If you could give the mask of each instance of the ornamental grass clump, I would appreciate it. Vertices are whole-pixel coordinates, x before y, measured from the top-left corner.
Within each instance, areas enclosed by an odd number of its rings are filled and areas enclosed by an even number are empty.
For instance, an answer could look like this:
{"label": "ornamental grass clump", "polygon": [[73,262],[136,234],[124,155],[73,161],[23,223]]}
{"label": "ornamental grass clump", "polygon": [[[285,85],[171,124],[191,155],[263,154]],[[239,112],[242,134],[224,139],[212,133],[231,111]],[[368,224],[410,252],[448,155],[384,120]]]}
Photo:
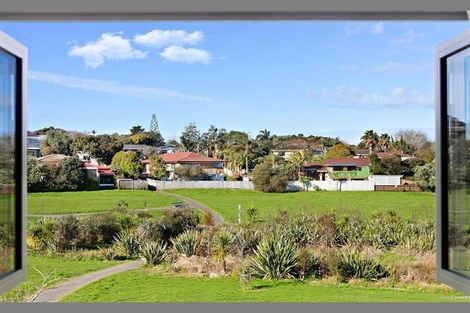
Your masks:
{"label": "ornamental grass clump", "polygon": [[276,279],[293,278],[295,274],[296,269],[299,259],[299,252],[297,246],[286,239],[282,237],[278,238],[271,236],[260,243],[257,247],[254,252],[255,255],[252,257],[250,266],[254,276],[260,277],[264,279]]}
{"label": "ornamental grass clump", "polygon": [[183,233],[182,233],[176,237],[171,239],[171,243],[172,243],[174,249],[179,253],[187,257],[189,257],[195,254],[198,242],[199,236],[198,232],[193,230],[194,231],[187,231]]}
{"label": "ornamental grass clump", "polygon": [[151,241],[143,244],[140,249],[139,255],[145,260],[147,264],[154,266],[160,264],[165,261],[168,255],[167,250],[167,244],[162,241]]}

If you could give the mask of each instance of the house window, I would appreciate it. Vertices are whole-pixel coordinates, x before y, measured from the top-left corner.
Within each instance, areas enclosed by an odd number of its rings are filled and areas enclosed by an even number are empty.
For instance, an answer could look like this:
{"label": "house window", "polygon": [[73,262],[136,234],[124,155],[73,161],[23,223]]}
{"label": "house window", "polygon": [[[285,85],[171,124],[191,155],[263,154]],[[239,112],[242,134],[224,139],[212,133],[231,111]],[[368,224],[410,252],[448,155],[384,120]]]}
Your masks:
{"label": "house window", "polygon": [[13,286],[24,279],[24,271],[25,243],[24,236],[24,202],[26,187],[24,174],[26,151],[26,138],[23,126],[23,88],[22,79],[25,61],[24,57],[27,50],[0,32],[0,293]]}

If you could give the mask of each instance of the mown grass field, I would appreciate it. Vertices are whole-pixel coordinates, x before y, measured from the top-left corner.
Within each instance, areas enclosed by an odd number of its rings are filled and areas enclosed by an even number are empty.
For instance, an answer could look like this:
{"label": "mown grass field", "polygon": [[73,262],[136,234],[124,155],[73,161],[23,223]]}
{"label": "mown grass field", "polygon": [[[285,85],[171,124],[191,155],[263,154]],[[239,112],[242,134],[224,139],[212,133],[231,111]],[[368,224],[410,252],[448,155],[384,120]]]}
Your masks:
{"label": "mown grass field", "polygon": [[433,219],[435,215],[434,208],[434,193],[396,192],[297,192],[277,194],[257,192],[257,191],[229,189],[183,189],[181,190],[166,190],[169,192],[186,196],[207,205],[219,213],[227,220],[234,221],[238,218],[238,205],[242,204],[242,218],[247,209],[251,207],[257,208],[261,217],[276,213],[280,209],[287,210],[291,212],[301,211],[318,213],[325,212],[336,212],[342,214],[361,214],[369,216],[375,213],[393,210],[405,217],[416,217]]}
{"label": "mown grass field", "polygon": [[169,206],[177,200],[171,197],[161,195],[151,191],[145,190],[102,190],[98,191],[64,192],[33,193],[28,194],[28,214],[56,214],[81,213],[100,212],[115,208],[120,201],[124,201],[128,203],[130,209],[159,208],[160,207]]}
{"label": "mown grass field", "polygon": [[64,298],[62,302],[453,302],[470,300],[456,300],[460,293],[444,290],[431,290],[380,288],[353,286],[345,284],[337,285],[324,285],[318,284],[312,285],[307,282],[291,281],[275,281],[253,280],[246,290],[237,278],[219,278],[168,276],[148,273],[144,270],[136,270],[115,275],[91,284]]}
{"label": "mown grass field", "polygon": [[22,301],[34,294],[35,294],[42,284],[44,279],[38,271],[45,275],[52,274],[48,280],[51,285],[56,284],[64,280],[74,277],[83,275],[89,272],[96,271],[101,269],[119,264],[121,262],[90,261],[92,260],[81,261],[69,260],[65,258],[58,258],[40,257],[28,256],[27,263],[27,280],[5,294],[0,296],[0,301],[11,302]]}

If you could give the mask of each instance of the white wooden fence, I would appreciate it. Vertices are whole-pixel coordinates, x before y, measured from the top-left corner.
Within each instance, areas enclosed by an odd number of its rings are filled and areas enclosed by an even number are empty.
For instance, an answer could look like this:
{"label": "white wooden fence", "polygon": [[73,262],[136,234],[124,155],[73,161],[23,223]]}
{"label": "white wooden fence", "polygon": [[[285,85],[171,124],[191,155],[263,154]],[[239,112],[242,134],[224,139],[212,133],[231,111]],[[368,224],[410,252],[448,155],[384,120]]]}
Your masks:
{"label": "white wooden fence", "polygon": [[318,190],[335,191],[374,191],[375,182],[373,181],[312,181],[305,184],[297,181],[295,182],[290,182],[287,188],[289,191],[302,190],[314,191]]}
{"label": "white wooden fence", "polygon": [[171,189],[242,189],[253,190],[254,186],[252,182],[248,181],[159,181],[151,179],[147,179],[148,185],[158,190]]}

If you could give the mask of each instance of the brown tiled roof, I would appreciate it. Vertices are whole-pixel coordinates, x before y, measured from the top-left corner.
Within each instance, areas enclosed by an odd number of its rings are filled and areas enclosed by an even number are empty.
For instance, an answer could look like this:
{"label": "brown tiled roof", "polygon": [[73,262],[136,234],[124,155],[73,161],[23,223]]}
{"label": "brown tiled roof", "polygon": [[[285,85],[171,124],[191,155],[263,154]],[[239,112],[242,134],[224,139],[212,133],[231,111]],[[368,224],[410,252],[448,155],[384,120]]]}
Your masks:
{"label": "brown tiled roof", "polygon": [[[174,153],[166,153],[160,155],[164,162],[168,164],[181,163],[207,163],[222,162],[226,161],[209,157],[193,152],[176,152]],[[149,160],[143,160],[142,163],[149,163]]]}

